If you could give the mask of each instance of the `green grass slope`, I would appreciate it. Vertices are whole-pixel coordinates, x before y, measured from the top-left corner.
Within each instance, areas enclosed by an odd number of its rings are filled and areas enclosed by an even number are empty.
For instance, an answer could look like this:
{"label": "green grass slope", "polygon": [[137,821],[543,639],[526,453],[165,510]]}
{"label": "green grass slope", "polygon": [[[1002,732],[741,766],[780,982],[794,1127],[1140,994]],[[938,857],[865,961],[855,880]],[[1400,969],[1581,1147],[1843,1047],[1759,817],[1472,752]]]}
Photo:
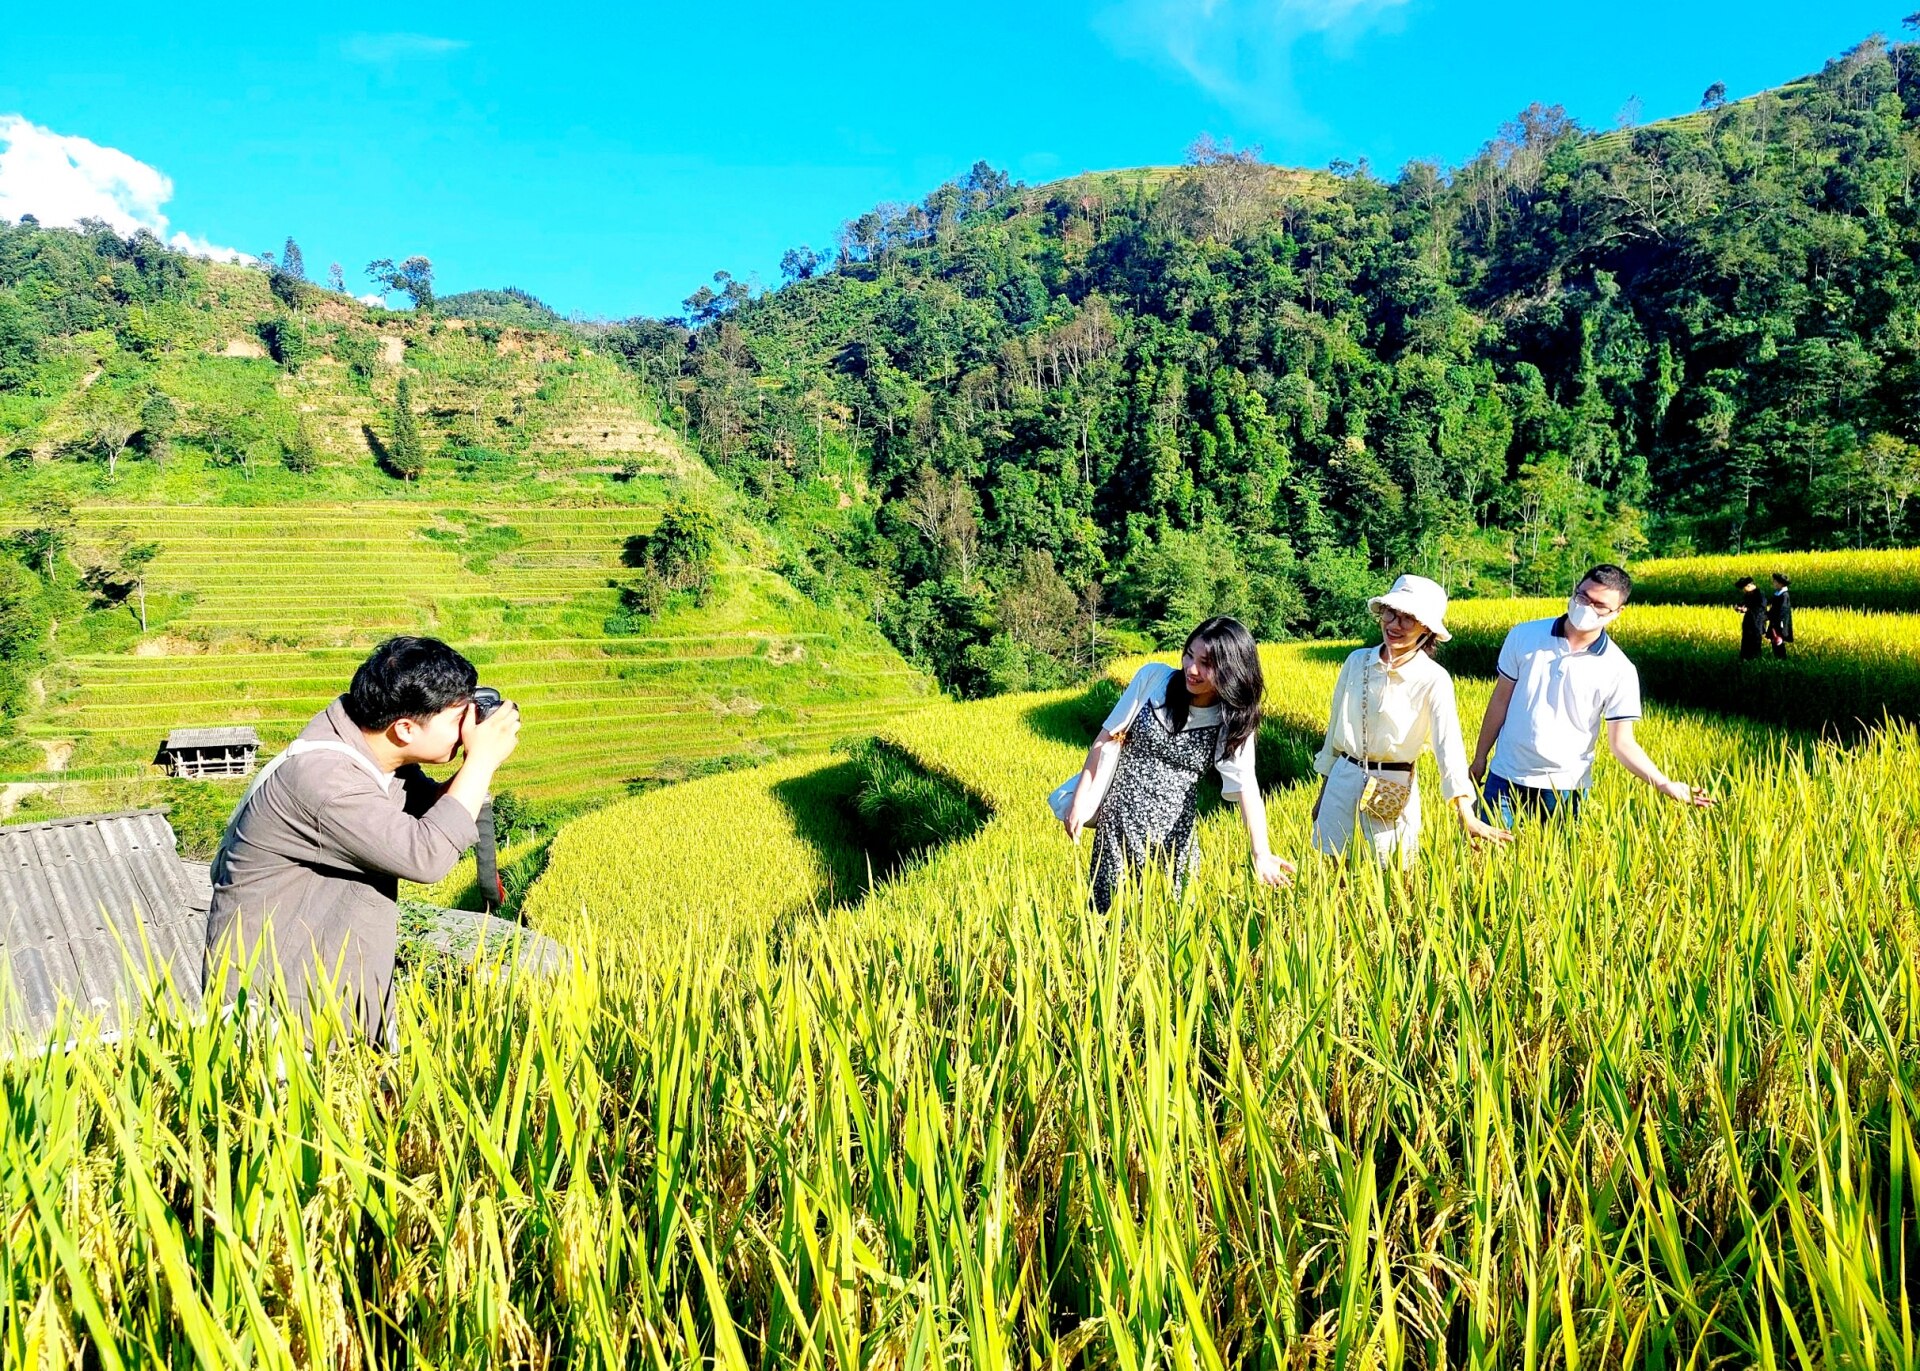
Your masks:
{"label": "green grass slope", "polygon": [[[186,286],[127,324],[45,338],[33,377],[0,393],[0,540],[44,524],[48,497],[69,501],[47,653],[15,718],[0,718],[0,811],[93,808],[168,798],[148,764],[168,729],[251,723],[272,751],[340,690],[371,643],[393,632],[429,632],[455,643],[526,710],[524,740],[501,785],[564,811],[663,780],[828,744],[919,703],[926,685],[870,625],[803,596],[763,565],[757,534],[726,514],[729,496],[656,416],[631,376],[575,335],[381,310],[310,289],[289,309],[258,271],[190,263]],[[669,494],[689,495],[722,511],[723,543],[711,598],[635,620],[620,605],[629,540],[649,532]],[[172,401],[178,420],[164,454],[137,436],[111,471],[97,445],[102,418],[138,414],[156,393]],[[112,602],[79,590],[84,570],[132,544],[152,544],[142,632],[136,596]],[[394,395],[404,376],[429,460],[418,479],[401,481],[380,467],[378,449],[392,440]],[[285,459],[304,428],[318,460],[303,472]],[[23,787],[85,778],[54,792]]]}
{"label": "green grass slope", "polygon": [[380,445],[391,440],[396,383],[407,375],[431,476],[479,476],[491,482],[554,481],[569,472],[649,471],[688,478],[699,474],[628,372],[575,336],[478,320],[385,311],[310,288],[293,309],[278,300],[259,270],[196,263],[184,298],[126,310],[131,322],[46,339],[30,383],[0,391],[0,439],[15,475],[84,454],[100,419],[120,415],[137,420],[141,401],[155,391],[171,398],[179,412],[174,461],[164,468],[141,458],[145,447],[137,440],[112,483],[121,499],[204,497],[194,458],[237,469],[270,497],[289,484],[279,459],[303,421],[317,450],[318,470],[299,481],[299,493],[384,493],[391,482],[376,462]]}

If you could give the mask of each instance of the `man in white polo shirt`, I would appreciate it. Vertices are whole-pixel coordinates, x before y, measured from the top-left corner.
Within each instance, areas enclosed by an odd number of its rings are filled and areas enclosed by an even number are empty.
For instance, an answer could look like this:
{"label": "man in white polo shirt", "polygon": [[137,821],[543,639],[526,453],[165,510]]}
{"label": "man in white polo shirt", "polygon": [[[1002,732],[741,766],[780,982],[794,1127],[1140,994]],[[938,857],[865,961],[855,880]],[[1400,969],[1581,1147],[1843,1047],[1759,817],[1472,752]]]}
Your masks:
{"label": "man in white polo shirt", "polygon": [[1634,739],[1633,724],[1642,711],[1637,671],[1606,631],[1618,618],[1631,592],[1631,577],[1619,566],[1604,564],[1590,570],[1575,589],[1564,616],[1520,623],[1509,631],[1499,654],[1497,682],[1481,727],[1470,775],[1482,789],[1487,811],[1509,828],[1520,810],[1547,817],[1564,809],[1571,818],[1589,786],[1600,727],[1606,723],[1611,751],[1629,772],[1679,803],[1707,808],[1713,799],[1685,783],[1668,779]]}

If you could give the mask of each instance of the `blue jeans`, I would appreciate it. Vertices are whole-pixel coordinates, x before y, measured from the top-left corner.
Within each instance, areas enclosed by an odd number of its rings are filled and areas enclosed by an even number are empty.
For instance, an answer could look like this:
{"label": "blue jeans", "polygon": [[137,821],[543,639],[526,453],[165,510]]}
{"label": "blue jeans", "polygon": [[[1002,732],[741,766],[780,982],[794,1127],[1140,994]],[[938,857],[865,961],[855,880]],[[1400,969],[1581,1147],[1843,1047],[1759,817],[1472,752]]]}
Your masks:
{"label": "blue jeans", "polygon": [[1485,814],[1508,830],[1514,826],[1517,815],[1524,813],[1533,818],[1551,818],[1563,813],[1567,819],[1576,818],[1585,794],[1581,789],[1552,789],[1521,785],[1489,771],[1483,784],[1482,801]]}

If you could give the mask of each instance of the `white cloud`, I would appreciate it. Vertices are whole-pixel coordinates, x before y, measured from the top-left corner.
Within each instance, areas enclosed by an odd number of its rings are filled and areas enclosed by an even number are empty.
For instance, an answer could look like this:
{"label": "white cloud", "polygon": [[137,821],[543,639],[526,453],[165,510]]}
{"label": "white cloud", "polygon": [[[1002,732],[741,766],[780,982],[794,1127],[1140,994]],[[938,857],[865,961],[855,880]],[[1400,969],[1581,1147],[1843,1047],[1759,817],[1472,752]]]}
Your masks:
{"label": "white cloud", "polygon": [[173,195],[173,182],[161,171],[115,148],[104,147],[80,136],[58,134],[15,114],[0,114],[0,219],[17,220],[30,213],[45,226],[77,226],[82,219],[99,219],[128,237],[144,228],[178,249],[209,259],[250,261],[247,255],[178,230],[169,235],[164,205]]}
{"label": "white cloud", "polygon": [[360,303],[373,307],[384,307],[387,302],[382,295],[369,293],[355,297]]}
{"label": "white cloud", "polygon": [[187,254],[212,260],[242,263],[252,263],[255,259],[250,255],[234,249],[213,244],[203,238],[177,230],[166,240],[169,245]]}
{"label": "white cloud", "polygon": [[1316,34],[1336,53],[1343,53],[1362,33],[1380,24],[1393,22],[1408,0],[1120,0],[1095,18],[1095,26],[1122,55],[1171,64],[1223,103],[1255,117],[1299,123],[1302,118],[1293,84],[1294,48],[1302,38]]}
{"label": "white cloud", "polygon": [[412,33],[354,34],[342,43],[342,54],[351,60],[384,65],[406,59],[438,57],[462,50],[469,46],[466,40]]}

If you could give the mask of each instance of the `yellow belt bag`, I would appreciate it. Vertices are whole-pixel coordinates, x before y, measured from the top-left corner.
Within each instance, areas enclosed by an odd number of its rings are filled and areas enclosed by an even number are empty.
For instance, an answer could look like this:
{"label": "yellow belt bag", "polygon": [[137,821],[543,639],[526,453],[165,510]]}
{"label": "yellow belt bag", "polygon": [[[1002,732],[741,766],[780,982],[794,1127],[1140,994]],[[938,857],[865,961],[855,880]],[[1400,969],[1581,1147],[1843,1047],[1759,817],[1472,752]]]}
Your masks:
{"label": "yellow belt bag", "polygon": [[[1413,780],[1411,771],[1405,781],[1387,779],[1368,771],[1358,803],[1360,811],[1377,822],[1390,825],[1398,821],[1411,800]],[[1362,714],[1361,749],[1363,756],[1372,761],[1368,735],[1368,690],[1365,672],[1372,670],[1370,664],[1361,674]]]}

